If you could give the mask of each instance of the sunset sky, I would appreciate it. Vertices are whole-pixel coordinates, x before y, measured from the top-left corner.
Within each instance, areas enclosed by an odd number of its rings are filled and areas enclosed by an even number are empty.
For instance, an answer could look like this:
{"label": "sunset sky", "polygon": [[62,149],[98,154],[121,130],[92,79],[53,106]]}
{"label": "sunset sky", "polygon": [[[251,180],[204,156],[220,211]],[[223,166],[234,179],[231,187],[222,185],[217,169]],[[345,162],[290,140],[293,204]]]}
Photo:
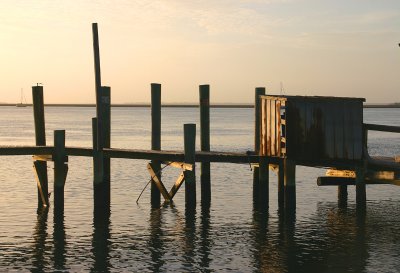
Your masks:
{"label": "sunset sky", "polygon": [[400,0],[394,0],[211,0],[183,1],[141,0],[99,1],[87,0],[71,1],[49,0],[1,0],[0,19],[0,73],[1,77],[0,102],[17,103],[22,87],[28,102],[31,102],[31,86],[39,82],[45,86],[45,103],[95,103],[92,35],[91,22],[97,22],[99,26],[102,84],[111,87],[113,103],[150,102],[150,82],[162,83],[162,101],[168,103],[198,102],[198,84],[211,84],[211,103],[253,103],[254,87],[265,86],[269,94],[280,94],[282,85],[284,94],[291,95],[323,95],[366,97],[368,103],[400,102]]}

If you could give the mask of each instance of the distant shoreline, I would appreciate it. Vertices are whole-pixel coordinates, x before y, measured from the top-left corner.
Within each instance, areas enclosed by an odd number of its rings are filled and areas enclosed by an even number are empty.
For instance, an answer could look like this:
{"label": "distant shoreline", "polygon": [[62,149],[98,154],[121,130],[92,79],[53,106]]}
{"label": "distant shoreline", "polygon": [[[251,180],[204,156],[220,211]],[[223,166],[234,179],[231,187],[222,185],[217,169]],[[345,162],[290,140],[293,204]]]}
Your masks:
{"label": "distant shoreline", "polygon": [[[210,107],[213,108],[254,108],[254,104],[211,104]],[[46,107],[95,107],[95,104],[45,104]],[[400,104],[364,104],[364,108],[400,108]],[[181,108],[195,108],[199,107],[199,104],[162,104],[162,107]],[[151,105],[143,103],[143,104],[137,103],[139,104],[112,104],[111,107],[130,107],[134,108],[139,107],[137,108],[143,107],[141,108],[151,107]],[[17,104],[5,103],[0,103],[0,107],[15,107]],[[32,106],[32,104],[25,104],[28,106]]]}

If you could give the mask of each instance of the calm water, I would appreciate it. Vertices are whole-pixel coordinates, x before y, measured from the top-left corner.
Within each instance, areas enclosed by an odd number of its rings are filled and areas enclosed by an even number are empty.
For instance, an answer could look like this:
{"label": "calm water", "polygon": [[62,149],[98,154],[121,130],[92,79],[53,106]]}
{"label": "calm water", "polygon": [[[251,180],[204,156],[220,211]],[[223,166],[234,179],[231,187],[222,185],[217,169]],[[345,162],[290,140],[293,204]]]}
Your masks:
{"label": "calm water", "polygon": [[[325,170],[302,167],[297,167],[297,211],[294,219],[282,219],[277,209],[276,175],[271,172],[270,208],[268,218],[253,212],[252,197],[252,173],[248,165],[230,164],[212,164],[212,202],[210,208],[202,208],[199,201],[194,217],[185,217],[184,188],[176,194],[174,205],[152,210],[149,204],[150,192],[148,188],[137,206],[136,200],[149,178],[146,168],[147,162],[142,160],[112,160],[112,205],[110,218],[102,222],[93,221],[92,186],[92,162],[90,158],[70,157],[69,172],[66,184],[64,219],[53,218],[53,210],[37,212],[37,196],[30,155],[10,157],[0,157],[0,272],[294,272],[398,272],[400,265],[400,188],[391,185],[367,187],[367,211],[365,216],[356,215],[354,187],[349,187],[349,203],[347,209],[338,209],[335,187],[317,187],[316,178],[324,174]],[[213,150],[238,151],[252,150],[253,143],[253,109],[211,109],[211,145]],[[112,113],[112,147],[150,149],[150,108],[113,108]],[[94,108],[50,108],[46,109],[47,142],[52,145],[52,130],[65,128],[68,146],[91,146],[91,118],[96,113]],[[0,107],[0,145],[34,144],[32,108]],[[162,149],[183,149],[183,123],[198,123],[198,109],[165,108],[162,114]],[[371,133],[369,137],[370,154],[391,155],[400,154],[400,138],[397,134]],[[400,109],[366,109],[365,122],[400,126]],[[169,187],[179,174],[178,170],[166,168],[162,175]],[[52,190],[52,164],[49,164],[50,186]],[[198,184],[198,200],[200,200],[200,188]]]}

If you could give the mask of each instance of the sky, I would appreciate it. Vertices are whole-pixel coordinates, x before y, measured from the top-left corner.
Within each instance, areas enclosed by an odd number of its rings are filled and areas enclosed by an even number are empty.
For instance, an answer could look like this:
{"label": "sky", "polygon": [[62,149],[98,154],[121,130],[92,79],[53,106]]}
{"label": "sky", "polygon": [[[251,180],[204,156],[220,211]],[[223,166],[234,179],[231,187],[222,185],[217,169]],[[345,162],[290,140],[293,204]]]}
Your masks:
{"label": "sky", "polygon": [[191,103],[198,101],[198,85],[210,83],[211,103],[254,103],[254,87],[265,87],[269,94],[365,97],[368,103],[400,102],[400,0],[197,0],[193,1],[165,0],[109,0],[105,1],[83,0],[0,0],[0,73],[1,77],[0,102],[14,103],[19,101],[22,88],[27,102],[31,102],[31,86],[43,82],[46,103],[95,103],[95,95],[92,34],[92,22],[98,22],[99,32],[102,85],[111,87],[112,103],[150,103],[150,83],[162,83],[162,103]]}

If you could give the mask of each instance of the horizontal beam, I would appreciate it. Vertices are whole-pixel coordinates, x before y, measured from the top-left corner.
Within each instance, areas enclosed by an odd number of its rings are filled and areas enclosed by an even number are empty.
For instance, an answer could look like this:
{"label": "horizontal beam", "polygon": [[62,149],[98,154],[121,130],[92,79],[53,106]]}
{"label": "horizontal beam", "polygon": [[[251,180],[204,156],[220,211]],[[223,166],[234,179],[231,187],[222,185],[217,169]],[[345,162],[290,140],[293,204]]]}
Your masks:
{"label": "horizontal beam", "polygon": [[53,149],[55,149],[51,146],[0,146],[0,156],[15,155],[49,155],[53,153]]}
{"label": "horizontal beam", "polygon": [[400,126],[392,126],[386,125],[368,124],[364,124],[364,128],[368,130],[379,131],[387,132],[400,133]]}

